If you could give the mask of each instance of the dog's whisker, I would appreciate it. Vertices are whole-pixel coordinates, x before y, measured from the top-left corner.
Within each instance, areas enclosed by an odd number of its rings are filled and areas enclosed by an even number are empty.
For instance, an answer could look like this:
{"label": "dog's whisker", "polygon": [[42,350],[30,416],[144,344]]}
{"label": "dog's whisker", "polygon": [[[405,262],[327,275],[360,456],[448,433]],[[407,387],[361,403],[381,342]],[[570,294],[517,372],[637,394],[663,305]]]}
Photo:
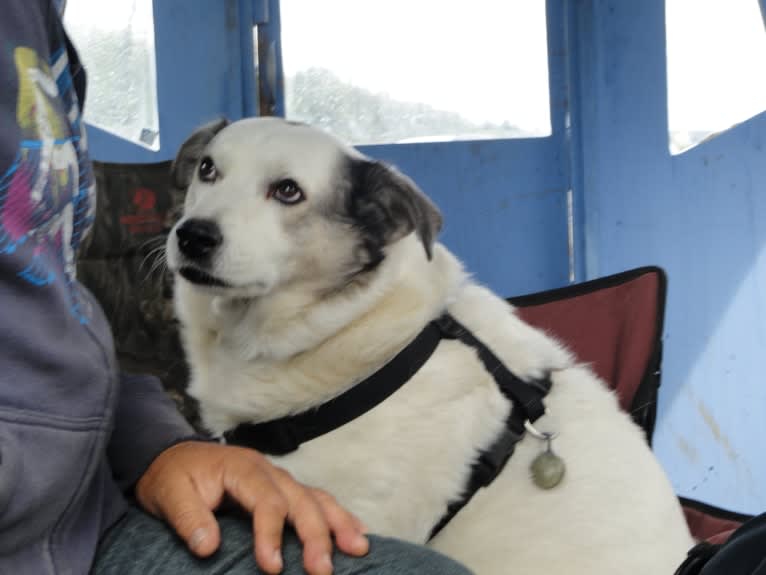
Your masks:
{"label": "dog's whisker", "polygon": [[161,237],[154,237],[147,240],[140,244],[136,249],[136,254],[145,254],[142,261],[149,257],[159,249],[164,249],[165,243],[165,239]]}
{"label": "dog's whisker", "polygon": [[150,250],[141,260],[139,267],[139,271],[142,271],[146,263],[154,257],[155,257],[158,252],[163,249],[163,246],[159,246]]}
{"label": "dog's whisker", "polygon": [[151,247],[155,244],[165,245],[166,239],[164,236],[155,236],[148,239],[143,242],[137,247],[137,251],[141,252],[142,251]]}
{"label": "dog's whisker", "polygon": [[167,268],[167,261],[164,252],[157,257],[150,270],[149,274],[152,275],[157,271],[162,272]]}
{"label": "dog's whisker", "polygon": [[144,277],[147,278],[151,278],[157,271],[166,267],[166,257],[164,244],[153,249],[143,258],[141,263],[139,266],[139,272],[143,271],[150,260],[151,262],[148,271]]}

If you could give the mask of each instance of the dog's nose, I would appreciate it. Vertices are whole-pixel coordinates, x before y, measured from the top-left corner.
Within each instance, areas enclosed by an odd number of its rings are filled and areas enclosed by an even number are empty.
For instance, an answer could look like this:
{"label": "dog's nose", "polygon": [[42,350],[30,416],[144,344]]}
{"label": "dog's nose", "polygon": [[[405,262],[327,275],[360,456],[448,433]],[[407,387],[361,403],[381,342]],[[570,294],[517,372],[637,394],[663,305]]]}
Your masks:
{"label": "dog's nose", "polygon": [[196,260],[202,259],[209,256],[222,243],[223,239],[220,229],[216,223],[210,220],[196,219],[191,219],[186,221],[176,229],[176,233],[179,249],[186,257]]}

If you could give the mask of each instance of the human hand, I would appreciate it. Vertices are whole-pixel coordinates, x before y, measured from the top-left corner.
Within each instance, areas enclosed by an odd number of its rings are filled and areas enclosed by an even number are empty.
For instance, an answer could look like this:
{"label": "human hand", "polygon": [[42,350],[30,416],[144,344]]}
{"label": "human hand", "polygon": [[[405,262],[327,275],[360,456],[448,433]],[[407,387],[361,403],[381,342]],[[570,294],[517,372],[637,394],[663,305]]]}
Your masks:
{"label": "human hand", "polygon": [[136,497],[146,511],[167,521],[195,554],[202,557],[210,556],[220,546],[220,530],[213,513],[227,494],[252,514],[255,542],[255,555],[258,565],[268,573],[279,573],[282,569],[281,544],[284,521],[290,521],[303,543],[304,568],[311,575],[328,575],[332,572],[331,555],[333,534],[339,550],[352,555],[364,555],[369,549],[361,522],[344,509],[327,492],[301,485],[285,471],[273,465],[261,454],[251,449],[197,441],[185,441],[166,449],[153,462],[136,484]]}

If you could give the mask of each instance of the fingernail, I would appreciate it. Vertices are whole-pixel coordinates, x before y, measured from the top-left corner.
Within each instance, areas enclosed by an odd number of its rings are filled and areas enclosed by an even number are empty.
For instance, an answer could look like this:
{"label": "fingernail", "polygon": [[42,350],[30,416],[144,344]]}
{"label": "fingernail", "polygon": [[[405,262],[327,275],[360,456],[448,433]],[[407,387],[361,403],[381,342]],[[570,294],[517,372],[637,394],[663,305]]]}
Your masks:
{"label": "fingernail", "polygon": [[279,571],[281,571],[283,567],[283,561],[281,553],[279,549],[275,549],[273,552],[272,558],[275,565]]}
{"label": "fingernail", "polygon": [[191,535],[189,541],[189,545],[193,550],[199,548],[200,546],[208,536],[208,531],[204,528],[197,528]]}
{"label": "fingernail", "polygon": [[359,535],[355,540],[355,546],[359,552],[366,552],[369,547],[369,542],[368,538],[363,535]]}
{"label": "fingernail", "polygon": [[320,568],[322,569],[323,573],[331,574],[333,571],[333,567],[330,555],[326,553],[320,557],[319,564]]}

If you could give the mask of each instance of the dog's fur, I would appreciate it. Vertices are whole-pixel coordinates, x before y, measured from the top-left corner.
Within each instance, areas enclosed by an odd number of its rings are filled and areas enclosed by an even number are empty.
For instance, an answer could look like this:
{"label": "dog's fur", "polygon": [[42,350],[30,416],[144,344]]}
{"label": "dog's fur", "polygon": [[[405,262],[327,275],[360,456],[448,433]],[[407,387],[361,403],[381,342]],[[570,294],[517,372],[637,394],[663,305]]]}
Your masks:
{"label": "dog's fur", "polygon": [[[310,127],[273,119],[251,119],[229,124],[218,122],[202,128],[183,146],[175,165],[175,184],[188,190],[184,216],[177,226],[192,218],[216,222],[223,241],[205,261],[190,261],[180,251],[175,233],[167,244],[168,265],[177,274],[175,303],[192,372],[190,393],[199,400],[204,424],[219,434],[243,422],[262,422],[320,405],[373,373],[417,335],[426,323],[446,309],[494,351],[514,373],[527,380],[552,372],[553,388],[546,401],[549,412],[536,427],[561,433],[553,447],[568,464],[562,485],[543,491],[530,480],[529,462],[545,448],[542,442],[527,435],[504,470],[488,488],[482,489],[430,544],[481,574],[671,574],[692,543],[674,493],[639,430],[620,409],[612,393],[553,339],[521,321],[507,303],[468,277],[459,261],[435,239],[442,221],[436,208],[407,177]],[[456,341],[443,341],[430,359],[406,385],[370,412],[274,461],[303,482],[328,490],[376,533],[424,543],[449,502],[459,497],[479,451],[491,444],[504,424],[511,407],[472,349]],[[300,184],[306,200],[284,206],[267,192],[274,182],[288,177]],[[217,180],[203,183],[196,173],[202,157],[210,157],[217,167]],[[184,273],[191,265],[226,285],[201,285],[199,278]]]}

